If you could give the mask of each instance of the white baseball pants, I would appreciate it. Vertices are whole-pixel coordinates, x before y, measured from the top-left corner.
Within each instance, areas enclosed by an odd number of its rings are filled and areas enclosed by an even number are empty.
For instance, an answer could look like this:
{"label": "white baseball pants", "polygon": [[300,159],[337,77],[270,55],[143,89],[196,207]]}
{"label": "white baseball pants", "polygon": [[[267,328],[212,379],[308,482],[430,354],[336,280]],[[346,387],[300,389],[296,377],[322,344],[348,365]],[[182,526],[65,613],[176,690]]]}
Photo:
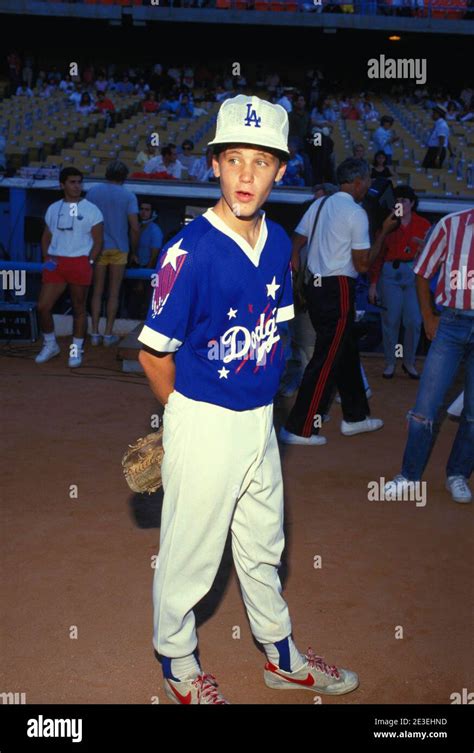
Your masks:
{"label": "white baseball pants", "polygon": [[167,657],[176,658],[191,654],[198,645],[193,608],[209,591],[219,568],[230,526],[232,537],[232,553],[253,635],[259,643],[277,642],[292,633],[292,628],[287,605],[282,596],[278,570],[284,545],[283,520],[283,489],[279,451],[273,424],[273,404],[246,411],[235,411],[189,398],[173,390],[165,407],[163,443],[165,453],[162,468],[164,495],[159,553],[153,583],[154,624],[153,645],[158,653]]}

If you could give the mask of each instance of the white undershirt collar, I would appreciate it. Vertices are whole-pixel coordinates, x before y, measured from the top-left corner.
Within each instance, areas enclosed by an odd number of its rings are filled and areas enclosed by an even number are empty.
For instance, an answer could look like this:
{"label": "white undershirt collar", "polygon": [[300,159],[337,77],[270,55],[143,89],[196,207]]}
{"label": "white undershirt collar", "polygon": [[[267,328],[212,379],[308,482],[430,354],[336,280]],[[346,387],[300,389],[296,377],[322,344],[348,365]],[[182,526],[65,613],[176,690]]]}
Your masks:
{"label": "white undershirt collar", "polygon": [[265,219],[265,212],[260,210],[261,221],[258,239],[254,249],[240,234],[233,230],[214,212],[211,207],[202,214],[213,226],[233,240],[247,256],[254,266],[258,267],[261,254],[266,243],[268,235],[268,231]]}

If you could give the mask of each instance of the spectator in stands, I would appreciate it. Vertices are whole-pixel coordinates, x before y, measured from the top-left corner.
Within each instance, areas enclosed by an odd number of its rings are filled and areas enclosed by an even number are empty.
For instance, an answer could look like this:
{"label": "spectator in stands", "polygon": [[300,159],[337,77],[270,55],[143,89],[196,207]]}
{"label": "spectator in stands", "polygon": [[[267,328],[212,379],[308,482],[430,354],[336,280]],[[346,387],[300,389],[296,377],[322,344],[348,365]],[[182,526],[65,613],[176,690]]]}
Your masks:
{"label": "spectator in stands", "polygon": [[473,100],[470,106],[464,114],[460,117],[459,121],[461,122],[465,122],[470,121],[474,119],[474,100]]}
{"label": "spectator in stands", "polygon": [[104,72],[100,72],[95,83],[95,88],[97,91],[106,92],[108,87],[108,83],[106,79]]}
{"label": "spectator in stands", "polygon": [[209,182],[215,180],[212,164],[212,154],[213,152],[212,147],[208,147],[205,152],[205,156],[196,159],[189,172],[188,176],[190,180],[201,182]]}
{"label": "spectator in stands", "polygon": [[173,79],[176,85],[179,86],[181,85],[181,78],[182,74],[180,68],[176,67],[170,67],[167,72],[169,77]]}
{"label": "spectator in stands", "polygon": [[449,101],[447,105],[446,114],[445,120],[449,121],[454,121],[456,120],[459,113],[459,111],[454,101]]}
{"label": "spectator in stands", "polygon": [[30,56],[26,57],[22,71],[22,79],[27,85],[30,89],[32,87],[33,77],[33,60]]}
{"label": "spectator in stands", "polygon": [[362,113],[361,118],[365,123],[377,121],[379,120],[379,114],[370,102],[364,102],[362,108]]}
{"label": "spectator in stands", "polygon": [[34,97],[33,92],[28,86],[26,83],[27,82],[23,82],[17,87],[16,92],[16,96],[23,97]]}
{"label": "spectator in stands", "polygon": [[176,149],[173,149],[170,145],[162,147],[161,151],[161,155],[151,159],[144,165],[144,172],[148,174],[153,173],[166,173],[168,176],[179,180],[182,176],[183,166],[177,157]]}
{"label": "spectator in stands", "polygon": [[[140,235],[137,253],[131,256],[131,268],[139,268],[154,269],[158,256],[163,244],[163,233],[160,227],[155,222],[157,215],[149,201],[144,200],[140,201]],[[127,307],[128,315],[132,318],[145,318],[148,309],[150,296],[152,292],[149,280],[139,280],[133,279],[129,287],[131,295],[128,300]]]}
{"label": "spectator in stands", "polygon": [[381,303],[385,308],[381,310],[381,315],[385,361],[385,369],[382,375],[385,379],[393,378],[396,366],[397,345],[399,341],[399,332],[402,321],[404,328],[403,351],[403,370],[411,379],[420,379],[415,366],[415,358],[421,330],[421,315],[417,297],[413,264],[430,226],[429,222],[416,213],[418,199],[412,188],[407,185],[400,185],[395,188],[396,203],[402,206],[403,213],[400,225],[386,236],[381,252],[369,270],[369,302],[377,303],[377,289],[380,294]]}
{"label": "spectator in stands", "polygon": [[387,163],[387,156],[383,150],[379,150],[374,154],[373,164],[371,174],[371,179],[380,178],[392,178],[393,174],[389,167]]}
{"label": "spectator in stands", "polygon": [[148,91],[142,104],[142,109],[144,113],[156,113],[159,109],[159,103],[157,102],[155,92],[152,90]]}
{"label": "spectator in stands", "polygon": [[84,92],[81,97],[80,103],[76,106],[76,113],[83,115],[88,115],[95,110],[95,105],[92,101],[91,96],[86,92]]}
{"label": "spectator in stands", "polygon": [[179,103],[175,93],[170,93],[169,96],[165,96],[161,101],[159,105],[159,112],[168,112],[174,115],[179,107]]}
{"label": "spectator in stands", "polygon": [[108,347],[118,342],[119,338],[113,335],[113,327],[118,308],[120,290],[127,262],[129,251],[136,255],[139,238],[138,205],[136,195],[123,186],[129,172],[127,167],[123,162],[116,160],[109,164],[106,171],[106,183],[90,187],[87,198],[100,209],[104,218],[104,241],[102,254],[98,260],[94,273],[94,284],[91,304],[92,322],[91,345],[99,345],[102,340],[98,330],[104,288],[108,267],[109,273],[108,284],[109,288],[106,313],[106,323],[103,344]]}
{"label": "spectator in stands", "polygon": [[115,112],[115,107],[113,101],[107,97],[104,91],[99,90],[97,93],[97,101],[95,107],[96,111],[101,112]]}
{"label": "spectator in stands", "polygon": [[309,141],[307,147],[307,152],[310,163],[312,179],[308,184],[312,182],[323,183],[327,182],[330,183],[335,183],[335,167],[334,142],[331,136],[331,125],[313,129],[312,137]]}
{"label": "spectator in stands", "polygon": [[304,147],[306,140],[310,134],[311,121],[310,116],[306,109],[306,102],[304,96],[300,94],[297,97],[292,112],[288,114],[289,126],[289,139],[298,141],[298,148]]}
{"label": "spectator in stands", "polygon": [[279,74],[274,72],[267,75],[265,81],[265,86],[267,90],[270,94],[276,93],[277,88],[280,84],[280,78]]}
{"label": "spectator in stands", "polygon": [[304,175],[304,162],[302,156],[298,152],[298,141],[289,139],[288,143],[289,155],[286,171],[281,180],[277,185],[294,186],[305,186]]}
{"label": "spectator in stands", "polygon": [[445,159],[449,140],[449,127],[445,119],[446,110],[442,105],[438,105],[433,108],[432,115],[434,122],[434,126],[428,138],[427,145],[427,150],[422,165],[423,168],[433,168],[438,169],[442,168],[443,163]]}
{"label": "spectator in stands", "polygon": [[285,87],[283,91],[282,96],[278,99],[277,99],[276,103],[282,106],[289,114],[293,108],[293,103],[292,103],[294,91],[293,87]]}
{"label": "spectator in stands", "polygon": [[43,81],[41,87],[37,93],[37,96],[42,99],[46,99],[50,98],[54,91],[54,86],[53,86],[49,83],[45,81]]}
{"label": "spectator in stands", "polygon": [[323,117],[326,122],[331,124],[337,121],[337,113],[334,107],[329,98],[323,99],[322,111]]}
{"label": "spectator in stands", "polygon": [[399,138],[396,134],[391,131],[394,120],[391,116],[383,116],[380,121],[380,126],[375,131],[373,135],[373,143],[375,151],[383,150],[387,157],[387,164],[392,165],[393,151],[392,144],[397,142]]}
{"label": "spectator in stands", "polygon": [[128,96],[133,93],[134,88],[133,84],[129,79],[128,75],[124,75],[121,81],[117,83],[116,88],[117,92],[122,95],[126,95]]}
{"label": "spectator in stands", "polygon": [[151,159],[157,156],[157,147],[154,143],[153,136],[149,136],[145,145],[145,149],[138,153],[137,157],[135,159],[135,164],[139,165],[140,167],[144,167]]}
{"label": "spectator in stands", "polygon": [[10,83],[12,91],[16,90],[20,85],[21,65],[21,59],[16,51],[13,51],[7,55],[7,61],[9,72]]}
{"label": "spectator in stands", "polygon": [[71,103],[76,107],[80,104],[83,92],[83,87],[80,82],[76,82],[74,86],[74,90],[72,94],[68,98]]}
{"label": "spectator in stands", "polygon": [[215,91],[215,101],[220,103],[222,102],[226,99],[232,96],[232,92],[223,87],[222,84],[218,84]]}
{"label": "spectator in stands", "polygon": [[175,115],[179,118],[193,118],[194,107],[192,103],[187,95],[182,95]]}
{"label": "spectator in stands", "polygon": [[364,144],[360,143],[358,143],[353,145],[353,157],[357,159],[366,159],[366,150]]}
{"label": "spectator in stands", "polygon": [[182,83],[183,87],[185,87],[191,91],[194,87],[194,71],[192,67],[186,66],[183,73]]}
{"label": "spectator in stands", "polygon": [[341,115],[343,119],[348,120],[360,120],[360,115],[356,105],[355,98],[349,98],[348,102],[343,104],[345,105],[341,107]]}
{"label": "spectator in stands", "polygon": [[69,96],[75,91],[75,85],[71,78],[70,74],[66,74],[60,82],[58,87],[60,91]]}
{"label": "spectator in stands", "polygon": [[179,160],[183,166],[187,169],[189,173],[196,159],[196,158],[192,153],[194,149],[194,144],[190,139],[185,139],[181,146],[181,151],[179,155]]}
{"label": "spectator in stands", "polygon": [[134,93],[144,98],[145,98],[148,93],[149,91],[150,93],[150,87],[148,83],[147,84],[144,78],[140,78],[138,82],[135,84],[134,89]]}
{"label": "spectator in stands", "polygon": [[93,267],[102,248],[103,238],[103,215],[96,205],[88,200],[81,198],[83,175],[76,167],[66,167],[61,170],[59,178],[64,198],[55,202],[48,207],[45,218],[45,226],[41,241],[42,258],[45,263],[42,275],[42,283],[38,304],[38,311],[44,342],[42,349],[35,359],[38,364],[46,362],[61,352],[55,337],[52,310],[56,302],[68,286],[73,310],[73,349],[71,350],[68,365],[73,368],[81,366],[84,341],[87,329],[87,316],[86,305],[88,289],[92,281]]}

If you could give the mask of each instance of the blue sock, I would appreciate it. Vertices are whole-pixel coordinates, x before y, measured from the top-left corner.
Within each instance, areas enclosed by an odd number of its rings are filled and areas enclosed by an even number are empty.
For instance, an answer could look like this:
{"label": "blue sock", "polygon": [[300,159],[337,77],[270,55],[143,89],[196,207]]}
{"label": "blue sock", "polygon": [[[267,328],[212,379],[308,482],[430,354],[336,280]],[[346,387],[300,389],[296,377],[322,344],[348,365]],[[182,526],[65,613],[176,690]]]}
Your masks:
{"label": "blue sock", "polygon": [[202,672],[201,668],[197,658],[197,648],[193,653],[183,657],[177,658],[162,657],[162,668],[164,677],[176,681],[180,681],[187,677],[196,676]]}
{"label": "blue sock", "polygon": [[263,644],[265,652],[269,661],[277,666],[284,671],[291,672],[298,671],[304,664],[304,659],[298,650],[291,636],[289,636],[275,643]]}

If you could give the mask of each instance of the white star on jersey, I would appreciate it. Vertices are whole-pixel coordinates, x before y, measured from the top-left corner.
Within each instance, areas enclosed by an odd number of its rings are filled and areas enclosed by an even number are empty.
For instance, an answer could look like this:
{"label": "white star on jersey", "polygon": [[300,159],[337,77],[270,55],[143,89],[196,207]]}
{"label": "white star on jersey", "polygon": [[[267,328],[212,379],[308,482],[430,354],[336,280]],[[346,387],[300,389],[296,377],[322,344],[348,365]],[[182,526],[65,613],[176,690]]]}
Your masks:
{"label": "white star on jersey", "polygon": [[272,281],[270,284],[266,284],[267,290],[267,297],[272,297],[275,301],[276,292],[281,286],[282,285],[276,284],[276,277],[274,276]]}
{"label": "white star on jersey", "polygon": [[224,367],[222,367],[219,371],[218,369],[219,377],[220,379],[224,378],[227,379],[229,371],[229,370]]}
{"label": "white star on jersey", "polygon": [[236,318],[237,312],[238,310],[231,307],[228,312],[227,315],[230,321],[231,318]]}
{"label": "white star on jersey", "polygon": [[188,253],[188,252],[180,248],[182,240],[181,238],[179,241],[169,248],[167,252],[164,260],[161,267],[163,269],[167,264],[171,264],[172,268],[176,271],[176,264],[177,258],[183,255]]}

